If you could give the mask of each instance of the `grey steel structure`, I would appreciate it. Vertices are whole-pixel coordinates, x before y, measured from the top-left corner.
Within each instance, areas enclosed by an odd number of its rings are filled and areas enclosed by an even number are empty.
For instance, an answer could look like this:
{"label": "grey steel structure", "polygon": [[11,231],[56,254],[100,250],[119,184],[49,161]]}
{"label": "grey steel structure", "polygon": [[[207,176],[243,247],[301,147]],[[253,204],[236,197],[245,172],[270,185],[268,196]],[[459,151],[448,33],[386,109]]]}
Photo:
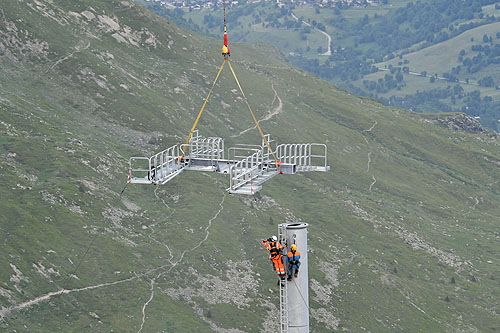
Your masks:
{"label": "grey steel structure", "polygon": [[[280,323],[281,333],[287,333],[289,332],[288,328],[289,324],[288,317],[288,283],[283,283],[283,281],[280,285]],[[286,228],[287,224],[286,223],[278,225],[278,239],[279,243],[283,245],[287,244],[287,233]],[[288,245],[284,251],[283,259],[285,268],[286,270],[287,266],[286,254],[288,251]]]}
{"label": "grey steel structure", "polygon": [[327,148],[325,144],[312,143],[300,144],[277,144],[270,139],[270,134],[266,135],[266,139],[272,148],[274,154],[280,163],[278,168],[270,150],[263,140],[261,145],[240,144],[228,149],[228,159],[225,154],[224,141],[221,137],[203,137],[195,130],[189,144],[174,145],[150,157],[131,157],[129,161],[129,182],[140,184],[153,184],[158,185],[165,184],[183,171],[205,171],[229,174],[230,178],[230,186],[227,190],[231,193],[242,194],[254,194],[262,188],[261,184],[280,173],[287,174],[293,174],[297,172],[316,171],[327,171],[331,168],[327,164]]}
{"label": "grey steel structure", "polygon": [[[287,244],[286,251],[288,252],[292,244],[296,244],[297,249],[300,253],[300,267],[298,276],[280,287],[280,308],[281,330],[282,333],[288,332],[293,333],[309,333],[309,306],[308,283],[308,255],[307,251],[308,223],[285,223],[278,226],[279,241],[283,244]],[[286,262],[287,256],[285,252],[284,258]],[[288,269],[287,264],[284,265]]]}

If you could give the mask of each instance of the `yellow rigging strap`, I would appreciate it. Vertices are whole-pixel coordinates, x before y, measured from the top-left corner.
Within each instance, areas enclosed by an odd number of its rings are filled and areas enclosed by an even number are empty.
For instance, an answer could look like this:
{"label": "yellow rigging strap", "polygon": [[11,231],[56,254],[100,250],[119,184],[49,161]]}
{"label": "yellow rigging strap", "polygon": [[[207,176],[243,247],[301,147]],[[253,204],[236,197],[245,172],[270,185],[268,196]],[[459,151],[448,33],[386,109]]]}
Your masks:
{"label": "yellow rigging strap", "polygon": [[240,90],[240,91],[244,98],[246,104],[259,131],[261,136],[272,155],[276,163],[276,167],[279,171],[279,166],[280,162],[277,159],[267,140],[264,135],[256,118],[249,104],[246,96],[244,93],[235,73],[228,59],[228,64],[231,71]]}
{"label": "yellow rigging strap", "polygon": [[225,58],[214,81],[210,90],[197,117],[188,136],[188,138],[184,147],[183,150],[182,157],[181,155],[180,160],[181,162],[183,158],[190,141],[192,135],[203,112],[207,102],[212,92],[221,73],[225,63],[228,60]]}
{"label": "yellow rigging strap", "polygon": [[231,65],[227,57],[225,57],[223,62],[215,79],[209,92],[197,117],[188,136],[186,143],[183,149],[182,155],[179,160],[181,161],[184,157],[192,135],[203,112],[207,102],[216,84],[226,62],[227,62],[229,66],[235,80],[249,110],[262,138],[273,157],[275,161],[276,168],[279,170],[279,165],[280,163],[276,157],[266,138],[263,133],[261,128],[248,102],[247,98]]}

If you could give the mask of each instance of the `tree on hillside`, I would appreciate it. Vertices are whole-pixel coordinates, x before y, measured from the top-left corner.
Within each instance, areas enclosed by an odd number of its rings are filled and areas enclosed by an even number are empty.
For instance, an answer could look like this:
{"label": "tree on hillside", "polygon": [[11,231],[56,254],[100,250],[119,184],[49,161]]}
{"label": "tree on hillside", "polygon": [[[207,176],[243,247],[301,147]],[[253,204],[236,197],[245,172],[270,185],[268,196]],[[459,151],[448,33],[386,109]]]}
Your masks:
{"label": "tree on hillside", "polygon": [[398,82],[402,82],[403,80],[403,74],[401,72],[397,72],[395,76],[395,77]]}
{"label": "tree on hillside", "polygon": [[478,83],[480,86],[489,87],[493,87],[494,85],[494,81],[492,77],[491,76],[487,76],[483,78],[482,77],[479,81],[478,79]]}

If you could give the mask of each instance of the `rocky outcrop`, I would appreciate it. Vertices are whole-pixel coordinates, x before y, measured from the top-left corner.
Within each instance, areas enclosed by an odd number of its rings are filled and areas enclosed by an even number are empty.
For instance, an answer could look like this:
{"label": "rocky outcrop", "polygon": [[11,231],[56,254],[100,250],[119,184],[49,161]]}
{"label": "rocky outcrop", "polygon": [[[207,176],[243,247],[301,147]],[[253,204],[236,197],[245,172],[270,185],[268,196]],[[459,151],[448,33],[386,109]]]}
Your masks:
{"label": "rocky outcrop", "polygon": [[[488,134],[492,131],[486,129],[474,118],[462,113],[458,114],[448,115],[439,115],[434,118],[433,122],[438,124],[441,126],[457,131],[463,131],[473,133],[477,133]],[[495,132],[495,138],[497,135]]]}

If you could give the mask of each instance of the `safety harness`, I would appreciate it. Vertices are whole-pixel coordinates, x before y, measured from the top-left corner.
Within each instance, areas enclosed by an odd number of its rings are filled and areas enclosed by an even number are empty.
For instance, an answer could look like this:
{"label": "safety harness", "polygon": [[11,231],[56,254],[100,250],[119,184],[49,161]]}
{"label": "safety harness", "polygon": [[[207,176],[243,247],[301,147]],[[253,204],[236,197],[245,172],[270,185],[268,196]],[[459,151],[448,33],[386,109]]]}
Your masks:
{"label": "safety harness", "polygon": [[270,245],[270,255],[273,259],[279,256],[280,255],[280,251],[277,247],[276,242],[275,243],[274,241],[269,243]]}
{"label": "safety harness", "polygon": [[295,255],[296,251],[291,250],[293,260],[291,261],[292,265],[296,265]]}

